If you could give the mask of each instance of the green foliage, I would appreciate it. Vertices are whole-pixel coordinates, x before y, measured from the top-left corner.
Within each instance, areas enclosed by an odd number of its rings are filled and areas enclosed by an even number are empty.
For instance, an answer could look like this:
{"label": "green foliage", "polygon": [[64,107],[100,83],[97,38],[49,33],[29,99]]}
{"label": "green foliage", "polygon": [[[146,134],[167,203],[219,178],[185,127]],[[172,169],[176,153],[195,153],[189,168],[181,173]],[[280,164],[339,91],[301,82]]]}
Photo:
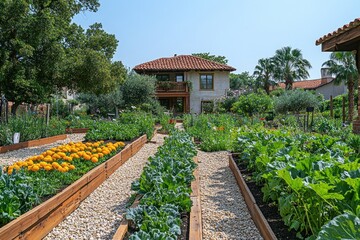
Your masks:
{"label": "green foliage", "polygon": [[186,130],[190,135],[197,139],[201,141],[200,146],[201,150],[211,152],[209,151],[231,150],[232,148],[233,136],[230,132],[237,126],[239,126],[239,121],[233,116],[229,114],[202,114],[197,116],[191,115],[184,115],[184,119],[183,123]]}
{"label": "green foliage", "polygon": [[95,122],[93,126],[92,125],[87,133],[86,132],[85,138],[87,141],[110,140],[125,141],[129,141],[135,139],[143,134],[147,134],[148,139],[151,139],[154,129],[154,123],[155,119],[150,115],[145,113],[139,112],[135,112],[133,113],[124,113],[120,116],[119,120],[113,121],[99,121]]}
{"label": "green foliage", "polygon": [[152,205],[140,205],[133,209],[129,209],[127,212],[126,217],[128,220],[132,220],[140,231],[136,232],[128,238],[134,240],[141,239],[161,239],[176,240],[177,236],[181,234],[181,228],[180,230],[181,221],[179,211],[177,206],[170,204],[166,204],[158,208]]}
{"label": "green foliage", "polygon": [[133,221],[136,227],[136,232],[128,239],[176,239],[180,232],[181,219],[179,214],[184,211],[189,212],[192,204],[190,197],[191,190],[190,183],[194,179],[193,172],[196,166],[192,158],[196,155],[196,149],[188,134],[184,132],[173,131],[171,135],[165,139],[164,145],[161,146],[155,156],[151,157],[139,179],[132,183],[132,189],[143,195],[139,207],[127,210],[126,218]]}
{"label": "green foliage", "polygon": [[70,114],[70,112],[69,105],[61,99],[51,99],[51,105],[50,112],[51,116],[61,117],[64,118]]}
{"label": "green foliage", "polygon": [[308,69],[310,69],[311,65],[309,61],[303,58],[301,50],[297,49],[293,49],[288,46],[280,49],[276,50],[275,54],[272,59],[274,66],[274,79],[281,82],[284,81],[286,86],[286,90],[291,90],[293,82],[298,80],[305,79],[309,77]]}
{"label": "green foliage", "polygon": [[330,240],[353,239],[360,239],[360,218],[353,214],[345,213],[344,214],[337,216],[332,220],[322,227],[317,238],[315,239],[320,240]]}
{"label": "green foliage", "polygon": [[313,107],[316,109],[320,106],[320,102],[317,98],[316,95],[311,92],[297,89],[295,90],[287,91],[282,95],[276,98],[275,97],[274,106],[275,110],[280,113],[294,112],[297,113],[301,111],[305,111],[307,107]]}
{"label": "green foliage", "polygon": [[7,145],[12,144],[12,140],[14,133],[19,132],[20,134],[20,140],[21,142],[43,138],[52,136],[57,135],[64,134],[66,126],[64,121],[54,118],[50,119],[49,125],[46,125],[46,121],[43,117],[31,116],[26,115],[19,117],[9,117],[9,123],[0,125],[0,132],[2,133],[0,139],[0,145]]}
{"label": "green foliage", "polygon": [[9,222],[18,217],[29,210],[35,205],[39,203],[39,197],[34,190],[32,186],[28,184],[29,181],[29,177],[25,175],[23,171],[19,172],[13,172],[13,174],[9,175],[5,173],[1,170],[0,173],[0,226],[2,226]]}
{"label": "green foliage", "polygon": [[127,78],[125,82],[121,87],[121,91],[123,94],[123,98],[125,106],[136,106],[147,102],[151,100],[155,93],[155,86],[156,78],[152,76],[145,75],[141,75],[134,73],[130,73]]}
{"label": "green foliage", "polygon": [[227,64],[228,61],[225,56],[222,56],[210,55],[209,51],[208,53],[193,53],[192,56],[194,56],[209,60],[215,62],[222,64]]}
{"label": "green foliage", "polygon": [[275,67],[274,59],[272,58],[263,58],[258,61],[258,63],[255,67],[254,75],[256,78],[256,82],[259,87],[260,85],[263,90],[268,94],[270,93],[270,86],[274,86],[276,83],[273,78],[274,77],[275,69],[274,71]]}
{"label": "green foliage", "polygon": [[245,72],[238,74],[230,73],[229,75],[230,85],[230,89],[235,90],[243,89],[246,91],[251,91],[256,88],[256,82],[253,76],[250,75],[249,72]]}
{"label": "green foliage", "polygon": [[330,60],[323,63],[323,66],[327,66],[330,73],[335,75],[335,84],[339,84],[343,82],[347,85],[348,91],[348,107],[349,109],[348,114],[348,118],[351,122],[353,118],[354,106],[354,98],[355,88],[358,84],[358,72],[356,64],[355,54],[352,52],[333,52],[330,56]]}
{"label": "green foliage", "polygon": [[101,29],[101,24],[94,24],[85,32],[80,26],[75,24],[72,20],[75,15],[86,10],[96,12],[100,4],[98,0],[71,0],[67,1],[1,1],[0,6],[0,92],[4,94],[9,101],[15,102],[14,109],[21,103],[39,103],[48,102],[52,94],[65,87],[79,91],[87,91],[99,93],[108,91],[116,84],[124,80],[124,68],[120,62],[111,63],[111,59],[117,47],[117,41],[114,35],[108,34]]}
{"label": "green foliage", "polygon": [[241,95],[237,101],[233,104],[232,111],[233,111],[243,116],[252,116],[255,114],[264,113],[272,109],[273,102],[272,98],[265,94],[261,94],[251,93],[252,94],[245,95]]}
{"label": "green foliage", "polygon": [[[237,131],[237,142],[235,150],[241,153],[240,158],[242,162],[247,163],[248,167],[254,171],[253,176],[254,180],[263,185],[264,200],[278,203],[279,210],[285,224],[298,232],[299,237],[303,231],[308,236],[317,236],[321,229],[328,228],[331,224],[326,227],[322,227],[335,217],[350,211],[357,215],[360,211],[359,205],[360,201],[360,176],[359,169],[360,160],[358,153],[358,140],[354,141],[356,148],[347,144],[339,139],[325,135],[304,133],[294,130],[270,130],[262,127],[250,128],[243,127]],[[344,224],[350,225],[352,220]]]}

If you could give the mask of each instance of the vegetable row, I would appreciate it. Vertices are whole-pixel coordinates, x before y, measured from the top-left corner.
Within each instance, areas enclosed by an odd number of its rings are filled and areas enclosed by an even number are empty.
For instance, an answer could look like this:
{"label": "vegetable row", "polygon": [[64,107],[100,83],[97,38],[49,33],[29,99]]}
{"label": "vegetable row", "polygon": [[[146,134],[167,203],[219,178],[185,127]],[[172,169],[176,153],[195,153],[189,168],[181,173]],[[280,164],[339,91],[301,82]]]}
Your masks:
{"label": "vegetable row", "polygon": [[165,143],[158,150],[155,156],[149,158],[149,161],[139,179],[132,183],[132,189],[142,196],[140,203],[137,208],[132,208],[127,211],[126,218],[134,223],[136,232],[131,235],[129,239],[172,239],[176,240],[181,233],[180,224],[181,226],[181,213],[190,212],[192,204],[190,197],[191,189],[191,182],[194,178],[193,172],[196,166],[193,159],[196,154],[196,149],[188,134],[174,130],[171,135],[165,139]]}
{"label": "vegetable row", "polygon": [[348,139],[346,143],[339,139],[327,135],[311,134],[296,131],[278,130],[272,130],[261,127],[243,127],[237,130],[237,142],[235,146],[235,151],[240,152],[240,161],[245,164],[254,172],[253,177],[256,182],[263,185],[264,200],[276,203],[285,224],[298,232],[297,236],[301,238],[306,236],[310,239],[360,239],[360,162],[358,138],[354,136]]}

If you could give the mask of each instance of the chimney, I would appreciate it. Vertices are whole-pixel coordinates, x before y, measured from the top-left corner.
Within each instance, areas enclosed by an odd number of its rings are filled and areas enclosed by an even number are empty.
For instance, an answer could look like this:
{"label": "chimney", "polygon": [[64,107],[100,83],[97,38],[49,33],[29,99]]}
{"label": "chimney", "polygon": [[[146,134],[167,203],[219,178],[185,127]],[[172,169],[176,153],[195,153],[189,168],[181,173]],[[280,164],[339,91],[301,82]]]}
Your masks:
{"label": "chimney", "polygon": [[331,72],[330,74],[329,68],[321,68],[321,84],[325,84],[330,82],[330,80],[331,82],[333,78]]}

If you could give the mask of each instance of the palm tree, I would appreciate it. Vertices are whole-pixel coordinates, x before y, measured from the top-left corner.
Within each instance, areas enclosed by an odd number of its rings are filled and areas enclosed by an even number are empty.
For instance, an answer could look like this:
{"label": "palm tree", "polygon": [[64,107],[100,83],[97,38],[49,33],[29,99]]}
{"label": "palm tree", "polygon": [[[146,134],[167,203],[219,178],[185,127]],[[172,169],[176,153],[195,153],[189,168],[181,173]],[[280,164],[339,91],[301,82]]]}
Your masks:
{"label": "palm tree", "polygon": [[293,49],[290,47],[283,47],[283,48],[276,50],[275,56],[273,57],[275,66],[274,79],[281,81],[285,81],[286,90],[291,90],[293,82],[299,80],[304,79],[309,77],[308,69],[310,69],[311,65],[309,61],[303,58],[301,51],[298,49]]}
{"label": "palm tree", "polygon": [[339,84],[344,81],[347,86],[348,90],[349,109],[348,118],[350,122],[353,120],[354,104],[354,88],[357,83],[358,77],[358,73],[355,58],[353,52],[333,52],[330,56],[330,60],[323,63],[323,66],[329,67],[330,73],[335,74],[335,84]]}
{"label": "palm tree", "polygon": [[276,82],[272,79],[274,71],[274,67],[273,60],[270,58],[263,58],[258,61],[258,65],[256,65],[253,75],[256,77],[256,81],[262,86],[268,95],[269,95],[270,91],[270,86],[274,86]]}

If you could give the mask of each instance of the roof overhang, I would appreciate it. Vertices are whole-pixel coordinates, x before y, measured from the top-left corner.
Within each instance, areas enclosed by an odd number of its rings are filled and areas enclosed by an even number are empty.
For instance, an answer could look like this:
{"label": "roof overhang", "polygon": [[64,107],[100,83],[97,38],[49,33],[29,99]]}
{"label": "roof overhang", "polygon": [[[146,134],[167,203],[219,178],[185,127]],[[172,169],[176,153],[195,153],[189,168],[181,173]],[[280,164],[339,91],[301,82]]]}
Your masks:
{"label": "roof overhang", "polygon": [[316,45],[322,45],[322,51],[324,52],[347,51],[351,51],[358,50],[360,46],[360,19],[355,19],[355,20],[333,32],[326,35],[316,41]]}

